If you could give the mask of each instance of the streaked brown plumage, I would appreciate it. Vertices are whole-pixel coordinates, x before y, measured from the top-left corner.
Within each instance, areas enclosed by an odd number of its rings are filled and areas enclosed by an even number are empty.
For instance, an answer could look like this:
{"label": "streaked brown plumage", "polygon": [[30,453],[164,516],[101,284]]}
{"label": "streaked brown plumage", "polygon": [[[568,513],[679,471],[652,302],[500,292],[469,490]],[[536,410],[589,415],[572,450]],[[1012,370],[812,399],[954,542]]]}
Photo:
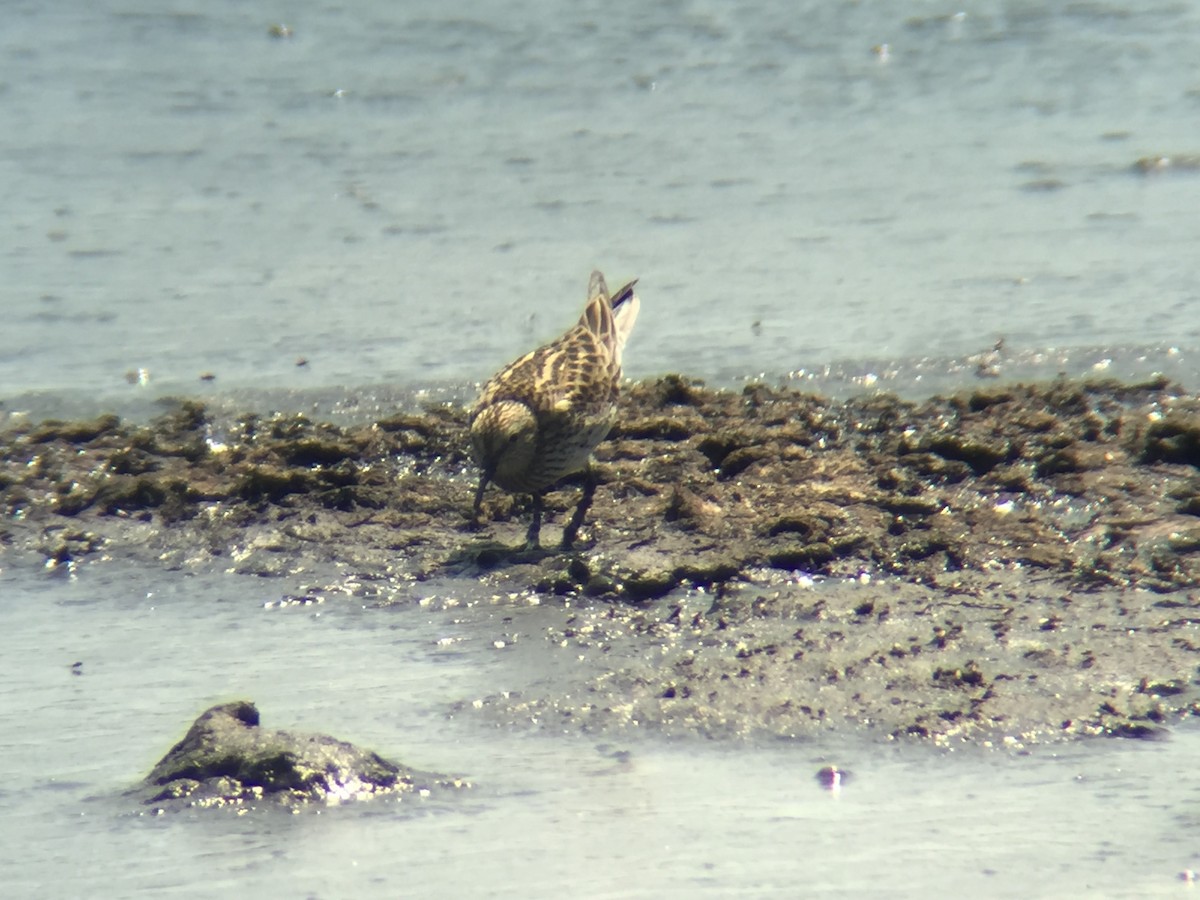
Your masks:
{"label": "streaked brown plumage", "polygon": [[[597,271],[591,275],[588,303],[578,323],[556,340],[525,355],[504,368],[485,385],[469,418],[473,455],[482,472],[473,507],[478,519],[484,491],[489,481],[510,492],[533,494],[534,502],[533,518],[527,536],[527,546],[537,547],[540,528],[542,494],[564,477],[582,471],[589,474],[589,455],[607,435],[615,419],[623,349],[641,304],[630,282],[610,296],[603,275]],[[570,548],[590,504],[595,486],[590,476],[585,479],[583,496],[564,532],[562,546]]]}

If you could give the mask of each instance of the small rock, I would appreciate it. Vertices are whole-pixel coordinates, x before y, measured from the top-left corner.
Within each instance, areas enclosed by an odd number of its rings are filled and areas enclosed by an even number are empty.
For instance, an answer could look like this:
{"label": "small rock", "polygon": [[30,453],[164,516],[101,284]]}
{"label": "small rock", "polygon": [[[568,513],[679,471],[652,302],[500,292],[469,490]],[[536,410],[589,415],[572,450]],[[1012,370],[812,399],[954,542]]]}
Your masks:
{"label": "small rock", "polygon": [[170,750],[144,780],[144,805],[189,808],[252,807],[263,802],[294,808],[316,803],[329,805],[382,795],[408,793],[433,787],[464,787],[464,782],[404,768],[376,754],[328,736],[261,729],[259,712],[252,702],[242,700],[215,706],[200,715],[183,739]]}

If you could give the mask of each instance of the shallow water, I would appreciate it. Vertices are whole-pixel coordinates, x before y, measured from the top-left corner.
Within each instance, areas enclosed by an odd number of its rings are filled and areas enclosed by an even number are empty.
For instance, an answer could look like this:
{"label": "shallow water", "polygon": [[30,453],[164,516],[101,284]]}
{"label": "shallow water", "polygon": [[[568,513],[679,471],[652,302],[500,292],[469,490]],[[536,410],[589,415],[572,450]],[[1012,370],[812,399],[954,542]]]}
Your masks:
{"label": "shallow water", "polygon": [[[236,576],[165,576],[102,562],[81,567],[74,576],[7,572],[0,576],[7,676],[0,690],[0,751],[10,775],[0,796],[5,852],[0,855],[0,882],[10,897],[82,895],[103,884],[105,896],[209,896],[232,887],[261,896],[560,896],[769,895],[803,893],[905,896],[1162,896],[1180,890],[1179,873],[1198,864],[1193,835],[1200,783],[1194,767],[1200,732],[1184,728],[1166,742],[1094,742],[1028,752],[870,745],[853,736],[764,744],[673,741],[629,732],[606,736],[557,735],[533,722],[525,729],[498,729],[471,713],[470,700],[500,690],[525,691],[549,674],[538,662],[551,652],[537,639],[543,610],[519,600],[461,608],[403,603],[379,606],[348,597],[317,605],[276,607],[280,582]],[[465,795],[424,801],[370,802],[296,816],[268,811],[141,816],[125,794],[207,705],[236,697],[253,697],[267,726],[335,733],[414,766],[466,776],[476,785]],[[852,771],[843,789],[831,794],[814,777],[829,763]]]}
{"label": "shallow water", "polygon": [[[0,415],[149,414],[162,394],[194,394],[222,407],[263,406],[367,418],[428,399],[462,399],[503,361],[558,332],[577,315],[591,267],[641,280],[642,314],[626,358],[632,377],[679,371],[724,384],[759,375],[838,393],[883,386],[914,395],[979,383],[977,373],[1050,378],[1059,371],[1140,377],[1159,370],[1194,387],[1200,382],[1195,255],[1200,174],[1171,167],[1147,176],[1134,170],[1139,158],[1200,154],[1195,46],[1200,2],[1061,4],[992,0],[953,16],[883,2],[756,5],[492,2],[426,12],[400,3],[290,5],[291,39],[271,39],[269,11],[236,3],[6,3],[0,46]],[[130,569],[118,560],[58,573],[22,570],[0,555],[0,753],[11,773],[0,793],[0,885],[5,896],[208,896],[233,886],[265,896],[552,895],[778,894],[1044,896],[1143,896],[1179,892],[1178,871],[1195,866],[1196,732],[1182,728],[1166,743],[1095,742],[1025,755],[868,746],[852,738],[768,746],[671,743],[635,734],[596,739],[494,729],[454,705],[555,676],[550,659],[513,635],[536,632],[540,609],[514,602],[455,609],[334,599],[315,607],[264,608],[303,584]],[[210,703],[251,696],[269,726],[327,731],[418,767],[469,776],[478,789],[447,804],[368,804],[305,815],[135,817],[123,796]],[[814,771],[832,761],[857,773],[836,798],[815,785]]]}
{"label": "shallow water", "polygon": [[977,4],[965,15],[913,17],[889,3],[770,3],[749,11],[710,4],[487,3],[429,13],[400,4],[299,4],[289,39],[271,39],[263,13],[230,1],[191,7],[102,2],[70,9],[25,2],[7,5],[0,52],[0,181],[6,213],[0,228],[5,338],[0,351],[0,393],[50,389],[121,395],[140,371],[158,391],[211,390],[197,379],[209,372],[221,388],[396,384],[413,389],[476,380],[575,318],[593,265],[618,278],[640,275],[644,309],[626,363],[635,378],[671,370],[724,380],[761,372],[770,377],[863,359],[904,361],[978,354],[1003,336],[1014,353],[1060,348],[1200,350],[1193,251],[1200,241],[1196,172],[1134,173],[1136,159],[1200,153],[1195,124],[1200,98],[1193,62],[1200,3],[1056,6],[1011,0]]}

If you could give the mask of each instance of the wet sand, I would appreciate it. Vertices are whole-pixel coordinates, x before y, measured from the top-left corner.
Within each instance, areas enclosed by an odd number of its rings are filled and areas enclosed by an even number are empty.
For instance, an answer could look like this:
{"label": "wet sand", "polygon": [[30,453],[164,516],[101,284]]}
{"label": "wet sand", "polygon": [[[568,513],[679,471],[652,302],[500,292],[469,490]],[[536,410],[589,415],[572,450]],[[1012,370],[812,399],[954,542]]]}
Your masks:
{"label": "wet sand", "polygon": [[[629,387],[619,424],[596,454],[603,481],[576,552],[520,552],[529,499],[489,490],[482,531],[468,520],[474,484],[461,409],[445,405],[348,428],[292,416],[217,416],[189,401],[147,426],[106,417],[80,422],[9,423],[0,438],[0,549],[11,562],[60,566],[108,556],[172,568],[278,575],[335,569],[393,588],[381,602],[410,602],[427,586],[468,596],[514,592],[542,598],[542,632],[565,677],[542,695],[486,697],[479,712],[500,722],[551,721],[558,728],[599,731],[636,725],[679,735],[788,736],[854,728],[881,737],[1022,745],[1092,734],[1149,737],[1198,708],[1195,678],[1200,636],[1200,400],[1164,381],[998,385],[917,403],[877,394],[840,402],[766,385],[719,392],[676,376]],[[578,497],[570,486],[548,496],[543,541],[552,545]]]}

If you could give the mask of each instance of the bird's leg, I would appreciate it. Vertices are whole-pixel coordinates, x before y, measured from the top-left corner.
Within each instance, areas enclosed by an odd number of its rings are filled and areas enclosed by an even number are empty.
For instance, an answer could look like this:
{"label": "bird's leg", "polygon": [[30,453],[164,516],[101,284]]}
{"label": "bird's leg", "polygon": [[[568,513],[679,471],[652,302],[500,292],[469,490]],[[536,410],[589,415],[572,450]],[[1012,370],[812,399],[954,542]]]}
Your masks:
{"label": "bird's leg", "polygon": [[480,480],[475,495],[473,509],[473,520],[476,525],[482,524],[480,519],[482,501],[486,487],[491,479],[490,475],[487,471],[483,471],[480,476]]}
{"label": "bird's leg", "polygon": [[532,519],[527,534],[525,549],[530,550],[539,549],[540,545],[539,538],[543,507],[543,497],[541,493],[533,493],[533,504]]}
{"label": "bird's leg", "polygon": [[564,530],[560,549],[571,550],[575,540],[593,500],[597,484],[597,479],[594,471],[590,464],[583,472],[583,482],[581,498],[570,520]]}

